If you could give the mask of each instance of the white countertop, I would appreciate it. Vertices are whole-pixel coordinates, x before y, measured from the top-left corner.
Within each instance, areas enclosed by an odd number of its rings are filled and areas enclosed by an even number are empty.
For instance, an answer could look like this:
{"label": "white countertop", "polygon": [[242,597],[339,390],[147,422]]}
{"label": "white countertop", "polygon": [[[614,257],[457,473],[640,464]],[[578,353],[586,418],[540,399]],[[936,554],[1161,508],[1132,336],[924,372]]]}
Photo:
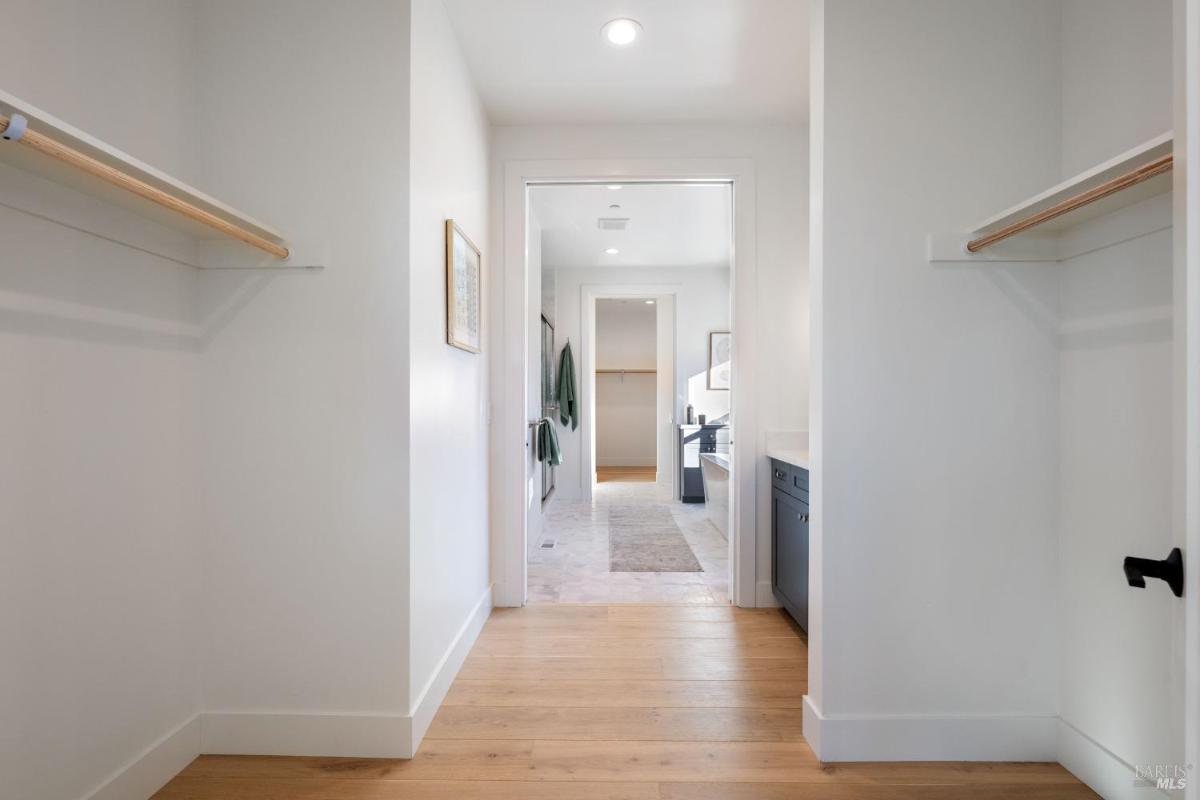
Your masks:
{"label": "white countertop", "polygon": [[810,469],[810,455],[808,450],[790,449],[769,448],[766,453],[768,457],[774,459],[805,469]]}

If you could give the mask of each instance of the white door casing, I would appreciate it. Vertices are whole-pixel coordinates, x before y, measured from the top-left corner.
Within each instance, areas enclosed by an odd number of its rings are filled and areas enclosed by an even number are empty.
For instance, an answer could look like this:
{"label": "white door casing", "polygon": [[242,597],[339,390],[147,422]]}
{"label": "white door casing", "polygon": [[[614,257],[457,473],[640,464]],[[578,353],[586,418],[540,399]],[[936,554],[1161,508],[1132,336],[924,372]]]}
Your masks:
{"label": "white door casing", "polygon": [[757,533],[756,522],[755,466],[762,449],[754,406],[756,365],[755,316],[756,278],[754,163],[749,159],[568,159],[536,161],[516,160],[504,163],[501,231],[502,249],[496,282],[501,289],[492,298],[494,319],[500,320],[492,394],[494,427],[490,490],[493,528],[495,605],[514,608],[525,604],[527,583],[526,510],[526,370],[538,366],[527,364],[529,319],[526,238],[530,184],[563,182],[728,181],[733,185],[733,241],[731,265],[731,327],[734,337],[731,425],[736,432],[731,476],[730,597],[736,606],[755,606]]}

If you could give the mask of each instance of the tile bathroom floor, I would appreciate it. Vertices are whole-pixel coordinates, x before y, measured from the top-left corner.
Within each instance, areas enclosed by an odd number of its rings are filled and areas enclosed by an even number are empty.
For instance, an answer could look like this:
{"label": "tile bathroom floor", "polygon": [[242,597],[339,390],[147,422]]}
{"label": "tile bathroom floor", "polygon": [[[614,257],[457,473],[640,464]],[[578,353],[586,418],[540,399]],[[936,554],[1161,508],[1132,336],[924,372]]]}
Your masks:
{"label": "tile bathroom floor", "polygon": [[[595,485],[592,502],[554,499],[547,508],[541,538],[532,546],[529,561],[528,602],[533,603],[673,603],[728,604],[728,543],[707,517],[704,505],[657,500],[655,484],[644,482],[608,482]],[[613,503],[664,507],[669,510],[702,567],[702,572],[609,572],[608,511]],[[553,549],[542,549],[539,543],[552,539],[558,542]]]}

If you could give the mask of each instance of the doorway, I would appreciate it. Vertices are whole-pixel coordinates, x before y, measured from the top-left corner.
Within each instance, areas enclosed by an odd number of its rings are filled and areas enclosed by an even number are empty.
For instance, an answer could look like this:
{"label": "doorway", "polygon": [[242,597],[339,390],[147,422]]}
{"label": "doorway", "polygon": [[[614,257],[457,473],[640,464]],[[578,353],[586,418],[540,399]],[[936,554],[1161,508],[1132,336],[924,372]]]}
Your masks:
{"label": "doorway", "polygon": [[[729,602],[739,606],[771,605],[768,567],[756,563],[769,556],[769,534],[756,531],[758,468],[755,443],[760,440],[753,399],[755,395],[756,199],[754,162],[748,159],[670,158],[567,159],[505,161],[498,210],[504,254],[490,281],[495,337],[502,354],[493,361],[491,471],[497,478],[492,487],[494,605],[518,608],[527,602],[529,554],[541,534],[530,500],[541,489],[530,477],[541,470],[532,456],[531,423],[539,414],[537,376],[528,372],[530,362],[536,365],[539,320],[529,311],[541,305],[543,292],[568,296],[563,286],[543,286],[541,270],[529,268],[530,253],[541,246],[541,237],[530,232],[538,224],[530,193],[539,186],[591,184],[719,183],[730,187],[732,225],[729,289],[732,370],[729,421],[746,447],[734,447],[730,459]],[[577,353],[581,343],[559,320],[555,320],[556,348],[568,342]],[[562,500],[570,463],[556,471],[555,502]]]}
{"label": "doorway", "polygon": [[[731,475],[733,193],[729,181],[627,181],[616,183],[547,182],[529,186],[525,273],[531,282],[527,292],[542,320],[552,320],[559,414],[551,420],[560,443],[553,498],[547,503],[527,505],[526,541],[528,602],[637,602],[730,603],[730,566],[733,561]],[[720,454],[701,472],[701,440],[720,440]],[[544,463],[531,471],[531,483],[546,472]],[[718,365],[711,362],[711,352],[722,354]],[[539,342],[538,358],[544,361],[545,347]]]}
{"label": "doorway", "polygon": [[[595,390],[594,439],[596,443],[596,483],[656,483],[659,471],[657,438],[658,418],[657,302],[654,297],[605,298],[595,301],[595,338],[596,360],[592,373]],[[669,463],[664,470],[669,473]]]}

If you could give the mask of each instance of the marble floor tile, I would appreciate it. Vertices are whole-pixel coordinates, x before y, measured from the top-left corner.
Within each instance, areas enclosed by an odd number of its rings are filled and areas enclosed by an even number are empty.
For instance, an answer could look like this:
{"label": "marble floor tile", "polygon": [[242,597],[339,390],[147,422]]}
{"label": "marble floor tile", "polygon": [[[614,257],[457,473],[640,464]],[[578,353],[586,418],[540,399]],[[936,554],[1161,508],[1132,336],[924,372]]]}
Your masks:
{"label": "marble floor tile", "polygon": [[[528,566],[529,581],[528,598],[529,603],[728,603],[728,543],[708,519],[704,505],[658,500],[654,483],[607,482],[597,485],[592,502],[553,500],[547,509],[543,521],[542,541],[553,539],[556,543],[553,549],[532,548]],[[613,505],[642,505],[667,509],[702,566],[702,572],[609,572],[608,512]]]}

